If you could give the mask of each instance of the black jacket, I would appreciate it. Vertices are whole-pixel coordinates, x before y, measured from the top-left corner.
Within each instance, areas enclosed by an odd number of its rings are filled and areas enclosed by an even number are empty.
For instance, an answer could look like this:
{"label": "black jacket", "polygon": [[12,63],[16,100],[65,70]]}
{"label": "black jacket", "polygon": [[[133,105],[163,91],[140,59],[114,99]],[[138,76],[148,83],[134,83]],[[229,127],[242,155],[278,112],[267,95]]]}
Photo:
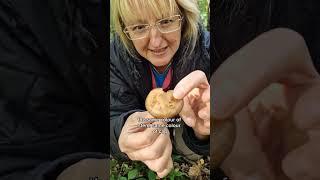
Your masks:
{"label": "black jacket", "polygon": [[87,12],[98,13],[101,5],[99,1],[92,1],[82,6],[87,8],[81,10],[81,4],[63,0],[47,0],[13,1],[5,0],[0,2],[0,148],[0,179],[9,180],[24,179],[31,180],[54,179],[64,169],[70,165],[84,158],[106,158],[108,149],[107,129],[101,97],[105,97],[103,93],[103,85],[98,89],[99,84],[93,85],[98,77],[106,77],[97,73],[102,71],[96,67],[106,67],[100,64],[104,61],[97,60],[97,49],[101,44],[94,39],[95,35],[88,32],[98,33],[98,28],[103,29],[95,19],[88,20]]}
{"label": "black jacket", "polygon": [[[146,97],[152,88],[152,84],[151,73],[148,61],[141,57],[138,59],[133,58],[129,55],[120,41],[117,35],[110,45],[110,115],[111,151],[112,155],[120,159],[125,158],[124,154],[120,152],[118,144],[118,139],[122,128],[128,116],[134,112],[139,111],[145,111],[145,101]],[[173,89],[178,82],[186,75],[195,70],[201,70],[206,73],[208,80],[211,74],[210,71],[210,56],[208,51],[209,45],[209,33],[204,33],[201,30],[201,35],[194,51],[193,55],[185,59],[182,58],[181,48],[179,48],[173,59],[173,78],[169,89]],[[209,142],[204,142],[198,141],[195,137],[192,129],[190,128],[184,127],[183,137],[186,144],[189,148],[198,154],[209,155]],[[180,47],[183,47],[184,42],[181,43]],[[186,65],[181,65],[183,60]]]}

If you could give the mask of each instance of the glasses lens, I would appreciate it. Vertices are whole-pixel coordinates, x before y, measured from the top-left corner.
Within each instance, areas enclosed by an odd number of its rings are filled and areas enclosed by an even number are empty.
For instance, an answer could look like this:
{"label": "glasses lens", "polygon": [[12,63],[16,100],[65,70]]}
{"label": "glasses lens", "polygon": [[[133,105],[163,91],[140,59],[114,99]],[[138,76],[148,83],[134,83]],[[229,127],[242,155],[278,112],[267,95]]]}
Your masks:
{"label": "glasses lens", "polygon": [[[180,15],[175,15],[177,16],[173,16],[166,18],[165,18],[157,22],[156,25],[161,33],[167,33],[175,31],[181,28],[181,21],[182,19]],[[134,40],[141,39],[147,36],[148,36],[149,30],[151,26],[152,25],[146,24],[139,24],[135,25],[129,26],[124,29],[124,31],[129,39]]]}
{"label": "glasses lens", "polygon": [[137,25],[129,26],[125,28],[125,32],[130,39],[137,39],[142,38],[146,36],[148,32],[148,25],[146,24],[139,24],[141,25]]}
{"label": "glasses lens", "polygon": [[180,29],[181,23],[181,17],[179,16],[174,16],[160,20],[157,24],[157,25],[159,29],[162,33],[167,33],[175,31],[179,29]]}

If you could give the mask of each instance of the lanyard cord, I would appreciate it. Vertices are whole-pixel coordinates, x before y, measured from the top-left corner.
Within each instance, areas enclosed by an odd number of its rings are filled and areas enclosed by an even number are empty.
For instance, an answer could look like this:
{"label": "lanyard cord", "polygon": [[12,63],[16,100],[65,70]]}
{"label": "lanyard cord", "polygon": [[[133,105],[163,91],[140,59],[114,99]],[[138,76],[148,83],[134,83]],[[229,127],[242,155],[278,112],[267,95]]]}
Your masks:
{"label": "lanyard cord", "polygon": [[167,66],[163,73],[159,73],[155,67],[156,66],[154,66],[151,64],[150,64],[155,73],[157,73],[157,75],[166,75],[171,66],[172,62],[170,62]]}

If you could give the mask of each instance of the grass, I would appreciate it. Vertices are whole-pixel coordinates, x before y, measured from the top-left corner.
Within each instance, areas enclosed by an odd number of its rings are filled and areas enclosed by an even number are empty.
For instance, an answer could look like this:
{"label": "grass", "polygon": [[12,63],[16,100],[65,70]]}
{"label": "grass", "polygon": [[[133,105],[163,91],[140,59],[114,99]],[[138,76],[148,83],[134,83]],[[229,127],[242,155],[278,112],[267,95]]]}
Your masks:
{"label": "grass", "polygon": [[[199,160],[195,162],[188,160],[181,156],[177,155],[171,155],[174,163],[174,168],[167,176],[162,179],[167,180],[181,180],[188,179],[205,180],[209,179],[209,158]],[[127,161],[121,162],[116,160],[112,158],[110,166],[110,179],[113,180],[153,180],[160,179],[156,174],[140,161]]]}

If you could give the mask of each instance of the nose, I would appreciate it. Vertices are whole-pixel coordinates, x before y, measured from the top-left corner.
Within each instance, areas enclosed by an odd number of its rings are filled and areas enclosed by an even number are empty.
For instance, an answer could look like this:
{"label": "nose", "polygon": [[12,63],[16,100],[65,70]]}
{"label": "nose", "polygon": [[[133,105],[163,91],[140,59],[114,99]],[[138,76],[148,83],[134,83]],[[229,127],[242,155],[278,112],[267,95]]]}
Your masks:
{"label": "nose", "polygon": [[161,45],[162,39],[163,41],[162,34],[157,28],[158,27],[153,26],[152,28],[151,26],[149,37],[150,37],[149,42],[151,47],[156,48],[160,47]]}

